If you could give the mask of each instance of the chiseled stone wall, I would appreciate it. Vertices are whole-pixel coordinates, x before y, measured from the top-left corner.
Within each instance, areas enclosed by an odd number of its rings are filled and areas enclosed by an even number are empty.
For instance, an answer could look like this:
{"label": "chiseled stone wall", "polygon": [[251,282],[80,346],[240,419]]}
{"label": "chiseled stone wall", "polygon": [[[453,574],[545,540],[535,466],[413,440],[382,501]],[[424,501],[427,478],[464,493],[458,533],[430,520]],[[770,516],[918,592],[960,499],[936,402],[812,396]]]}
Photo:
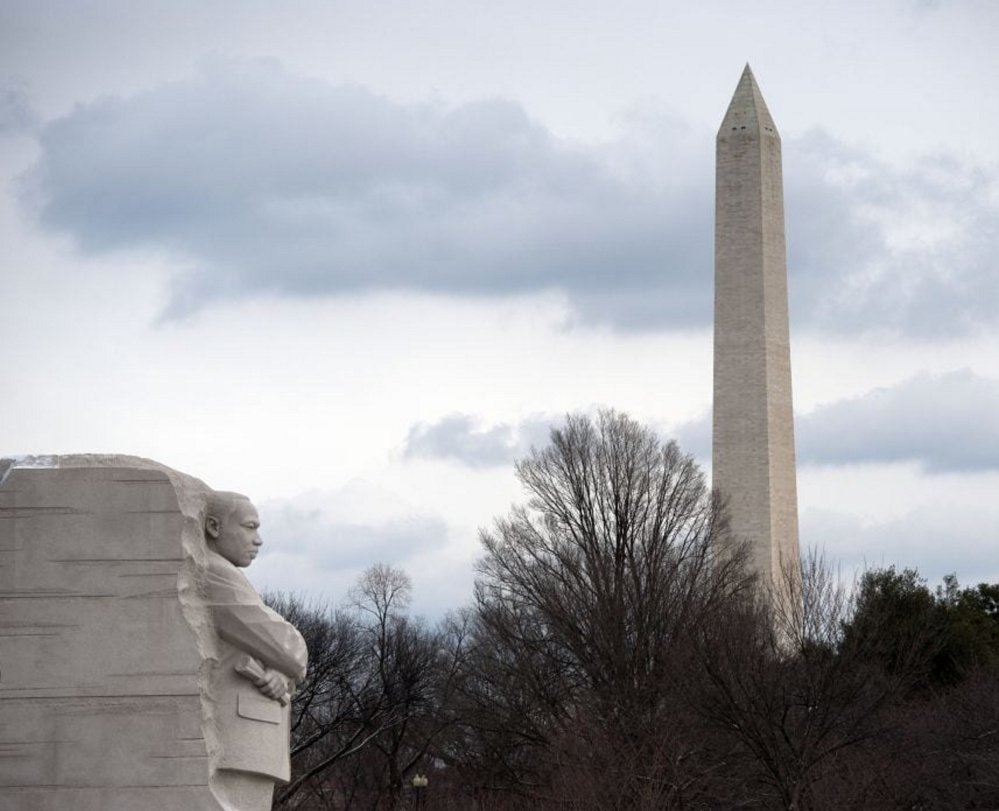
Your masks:
{"label": "chiseled stone wall", "polygon": [[205,552],[199,513],[206,485],[153,462],[132,457],[78,456],[0,462],[0,708],[0,807],[25,811],[219,811],[208,786],[211,733],[203,711],[202,685],[212,637],[205,612],[198,608],[194,583]]}

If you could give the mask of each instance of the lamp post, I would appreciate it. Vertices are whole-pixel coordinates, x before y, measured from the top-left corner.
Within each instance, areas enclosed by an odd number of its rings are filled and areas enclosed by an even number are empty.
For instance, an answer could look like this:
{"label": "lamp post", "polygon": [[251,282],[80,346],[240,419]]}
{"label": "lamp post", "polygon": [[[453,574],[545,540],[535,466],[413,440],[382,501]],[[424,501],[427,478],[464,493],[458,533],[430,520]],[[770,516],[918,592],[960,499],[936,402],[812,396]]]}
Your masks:
{"label": "lamp post", "polygon": [[417,773],[412,779],[412,784],[414,792],[414,808],[422,808],[423,790],[428,786],[428,778],[424,775]]}

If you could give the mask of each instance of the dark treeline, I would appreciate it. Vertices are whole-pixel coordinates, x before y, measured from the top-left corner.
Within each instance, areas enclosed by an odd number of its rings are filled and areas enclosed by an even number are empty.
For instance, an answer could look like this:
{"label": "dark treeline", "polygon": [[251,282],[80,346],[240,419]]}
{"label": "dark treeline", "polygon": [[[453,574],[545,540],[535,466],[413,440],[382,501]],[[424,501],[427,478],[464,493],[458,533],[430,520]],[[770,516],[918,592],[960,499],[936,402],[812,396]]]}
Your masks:
{"label": "dark treeline", "polygon": [[[425,809],[930,809],[999,808],[999,584],[962,589],[953,577],[932,592],[914,570],[872,569],[851,589],[814,553],[785,571],[785,583],[770,593],[745,572],[742,549],[728,534],[724,509],[691,459],[623,415],[607,412],[594,421],[574,416],[516,468],[529,499],[484,533],[473,605],[432,626],[409,614],[410,582],[403,572],[383,564],[370,568],[338,610],[279,596],[270,601],[303,631],[310,649],[309,677],[293,701],[293,780],[275,793],[275,809]],[[417,774],[427,777],[427,787],[413,787]]]}

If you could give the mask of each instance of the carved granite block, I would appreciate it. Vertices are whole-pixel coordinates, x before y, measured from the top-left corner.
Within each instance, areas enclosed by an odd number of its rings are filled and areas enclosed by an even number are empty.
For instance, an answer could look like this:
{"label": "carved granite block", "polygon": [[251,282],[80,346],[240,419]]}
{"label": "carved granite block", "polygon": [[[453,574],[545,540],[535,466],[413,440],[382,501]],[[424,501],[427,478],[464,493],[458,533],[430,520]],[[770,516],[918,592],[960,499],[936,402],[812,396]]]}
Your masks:
{"label": "carved granite block", "polygon": [[[205,535],[207,509],[219,499],[203,482],[147,460],[121,456],[73,456],[0,461],[0,807],[31,811],[137,811],[246,811],[269,808],[274,780],[287,779],[287,695],[304,676],[305,650],[297,631],[264,606],[239,569],[216,551],[217,539]],[[254,635],[263,625],[268,646],[261,665],[264,682],[235,672],[233,658],[259,659]],[[232,705],[241,702],[252,709],[243,712],[272,720],[247,720],[248,732],[233,732]],[[229,617],[251,612],[250,632]],[[218,528],[226,538],[235,532],[223,519]],[[232,592],[218,591],[219,569]],[[282,641],[291,646],[290,653],[278,650]]]}

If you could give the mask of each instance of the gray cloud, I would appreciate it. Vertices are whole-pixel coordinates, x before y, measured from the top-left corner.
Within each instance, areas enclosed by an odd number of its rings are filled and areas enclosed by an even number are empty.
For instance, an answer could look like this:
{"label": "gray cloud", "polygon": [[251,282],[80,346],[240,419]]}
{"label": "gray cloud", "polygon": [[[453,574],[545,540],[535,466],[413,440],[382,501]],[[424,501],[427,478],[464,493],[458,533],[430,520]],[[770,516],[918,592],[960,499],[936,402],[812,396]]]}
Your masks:
{"label": "gray cloud", "polygon": [[[449,108],[433,104],[398,105],[359,86],[337,86],[291,76],[272,63],[221,63],[209,66],[194,80],[164,85],[134,97],[101,99],[47,125],[41,135],[42,158],[24,183],[45,227],[71,234],[84,252],[150,247],[167,250],[192,269],[176,281],[171,311],[181,315],[215,299],[265,292],[303,296],[365,290],[412,290],[494,296],[565,287],[594,318],[627,325],[636,309],[639,321],[704,322],[710,307],[710,293],[701,278],[710,273],[710,247],[700,239],[711,217],[707,189],[697,205],[682,197],[685,189],[628,183],[596,155],[557,140],[513,102],[491,99]],[[662,295],[653,315],[631,305],[645,300],[649,285],[683,295]]]}
{"label": "gray cloud", "polygon": [[441,515],[411,504],[387,488],[356,478],[337,490],[303,492],[293,497],[261,503],[260,509],[264,542],[261,555],[247,574],[260,589],[298,593],[335,604],[343,599],[360,574],[375,563],[386,563],[407,571],[414,579],[414,610],[436,616],[468,600],[471,586],[470,561],[454,555],[453,532]]}
{"label": "gray cloud", "polygon": [[[606,323],[623,330],[706,326],[712,317],[712,136],[694,138],[675,119],[637,119],[619,143],[588,147],[559,140],[510,100],[490,99],[461,105],[399,104],[358,86],[338,86],[290,75],[274,63],[215,61],[194,77],[129,97],[100,99],[42,127],[41,158],[23,180],[23,197],[48,229],[70,234],[84,253],[140,248],[166,252],[189,270],[175,277],[167,316],[183,316],[217,300],[262,294],[308,296],[388,289],[491,297],[557,289],[567,292],[576,323]],[[993,281],[998,250],[994,176],[941,155],[912,171],[900,171],[818,133],[785,145],[792,311],[795,324],[831,330],[885,329],[923,335],[958,333],[996,322],[999,293]],[[900,239],[898,232],[921,218],[934,225],[932,238]]]}
{"label": "gray cloud", "polygon": [[440,517],[420,515],[394,517],[378,523],[368,523],[334,520],[324,510],[288,503],[262,505],[261,512],[266,531],[261,563],[265,563],[268,555],[275,553],[303,559],[318,570],[353,572],[382,561],[399,562],[444,545],[447,537],[447,527]]}
{"label": "gray cloud", "polygon": [[841,566],[841,574],[847,578],[866,569],[892,566],[917,568],[933,587],[945,575],[955,572],[963,585],[999,581],[999,568],[989,550],[994,549],[999,532],[999,514],[988,504],[972,512],[942,500],[885,521],[865,523],[852,514],[827,510],[806,510],[801,517],[801,542],[804,547],[812,547],[824,550],[829,560]]}
{"label": "gray cloud", "polygon": [[482,428],[470,414],[451,414],[434,423],[418,423],[410,428],[403,450],[403,458],[443,459],[457,462],[473,468],[483,468],[509,466],[516,459],[528,454],[532,446],[541,446],[547,443],[552,426],[561,421],[539,416],[512,425],[504,423]]}
{"label": "gray cloud", "polygon": [[[552,430],[564,426],[565,415],[538,415],[513,423],[500,423],[487,426],[471,414],[450,414],[434,423],[417,423],[410,428],[403,447],[403,457],[410,459],[438,459],[447,460],[473,468],[510,467],[515,461],[528,455],[532,448],[541,448],[549,444]],[[672,432],[652,426],[662,437],[675,438],[685,453],[691,453],[703,463],[711,459],[711,428],[709,415],[680,426]]]}
{"label": "gray cloud", "polygon": [[[983,378],[965,369],[936,375],[924,373],[890,387],[875,389],[861,396],[831,403],[796,417],[797,462],[807,465],[844,465],[866,463],[915,462],[929,473],[999,471],[999,381]],[[710,413],[676,427],[674,433],[682,447],[702,459],[710,459],[711,437],[711,417]]]}
{"label": "gray cloud", "polygon": [[822,406],[798,420],[798,456],[804,463],[841,464],[879,462],[917,462],[927,471],[935,473],[949,472],[999,470],[999,381],[979,377],[969,370],[960,370],[938,375],[922,374],[889,388],[877,389],[859,397]]}
{"label": "gray cloud", "polygon": [[37,123],[37,115],[32,105],[25,83],[16,79],[11,79],[5,82],[0,83],[0,136],[10,134],[19,134],[31,130]]}
{"label": "gray cloud", "polygon": [[692,455],[703,464],[710,463],[712,452],[712,416],[710,411],[699,418],[685,422],[676,426],[672,430],[665,433],[675,439],[684,452]]}
{"label": "gray cloud", "polygon": [[928,157],[912,169],[901,170],[816,132],[785,148],[786,208],[793,326],[806,323],[827,331],[849,333],[886,331],[926,338],[962,334],[999,324],[999,288],[994,284],[999,254],[998,202],[999,182],[994,172],[966,165],[946,153]]}

